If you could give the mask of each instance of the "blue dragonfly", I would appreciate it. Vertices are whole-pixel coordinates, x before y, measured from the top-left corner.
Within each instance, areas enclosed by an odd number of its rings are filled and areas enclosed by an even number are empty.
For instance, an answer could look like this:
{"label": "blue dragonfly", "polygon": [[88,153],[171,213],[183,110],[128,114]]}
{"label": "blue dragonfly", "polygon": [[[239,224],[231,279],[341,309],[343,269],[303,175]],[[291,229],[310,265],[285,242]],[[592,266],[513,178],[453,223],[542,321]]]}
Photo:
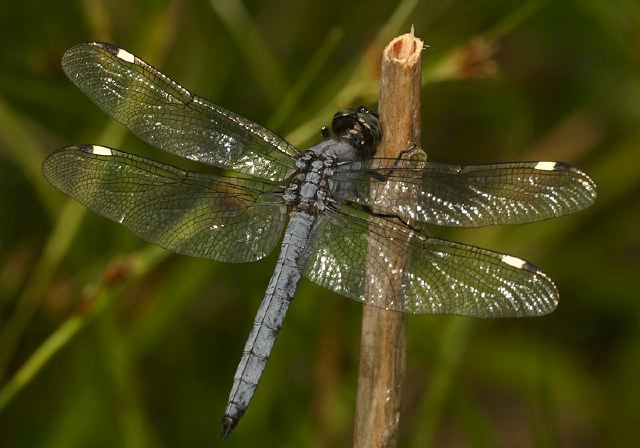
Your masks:
{"label": "blue dragonfly", "polygon": [[219,175],[189,171],[104,146],[85,144],[60,148],[45,159],[41,170],[51,184],[96,212],[126,227],[144,240],[180,254],[231,263],[252,262],[266,257],[280,242],[280,253],[238,365],[222,424],[221,435],[227,437],[244,414],[256,388],[297,287],[303,276],[334,292],[367,305],[411,314],[452,314],[484,318],[545,315],[556,308],[559,293],[551,279],[533,264],[516,257],[428,236],[424,224],[467,227],[534,222],[575,212],[592,204],[596,196],[596,185],[585,173],[567,163],[542,161],[463,166],[427,162],[421,148],[407,148],[396,158],[374,157],[383,132],[377,114],[363,107],[338,111],[332,119],[332,135],[306,150],[295,147],[269,129],[193,94],[133,54],[108,43],[91,42],[74,46],[64,54],[62,64],[67,75],[97,105],[147,143],[174,155],[227,170]]}

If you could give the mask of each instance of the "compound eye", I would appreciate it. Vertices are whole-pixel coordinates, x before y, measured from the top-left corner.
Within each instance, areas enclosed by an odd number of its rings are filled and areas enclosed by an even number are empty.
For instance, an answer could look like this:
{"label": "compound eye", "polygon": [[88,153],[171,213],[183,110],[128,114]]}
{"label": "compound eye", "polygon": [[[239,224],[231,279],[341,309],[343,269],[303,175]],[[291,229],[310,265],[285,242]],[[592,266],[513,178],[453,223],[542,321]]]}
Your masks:
{"label": "compound eye", "polygon": [[361,106],[356,110],[360,113],[364,113],[366,114],[371,112],[366,108],[367,107],[362,106]]}

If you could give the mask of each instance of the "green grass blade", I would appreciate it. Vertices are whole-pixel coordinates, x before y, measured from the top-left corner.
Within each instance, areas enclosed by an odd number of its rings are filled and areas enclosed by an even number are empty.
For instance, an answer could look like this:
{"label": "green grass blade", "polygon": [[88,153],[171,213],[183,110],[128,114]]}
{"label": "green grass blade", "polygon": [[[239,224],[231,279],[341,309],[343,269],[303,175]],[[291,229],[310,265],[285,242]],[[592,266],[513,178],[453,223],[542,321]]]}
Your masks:
{"label": "green grass blade", "polygon": [[41,175],[40,164],[43,158],[44,151],[25,125],[25,120],[20,118],[16,112],[11,110],[10,106],[0,99],[0,138],[19,167],[33,187],[43,206],[51,217],[55,216],[62,202],[59,197]]}

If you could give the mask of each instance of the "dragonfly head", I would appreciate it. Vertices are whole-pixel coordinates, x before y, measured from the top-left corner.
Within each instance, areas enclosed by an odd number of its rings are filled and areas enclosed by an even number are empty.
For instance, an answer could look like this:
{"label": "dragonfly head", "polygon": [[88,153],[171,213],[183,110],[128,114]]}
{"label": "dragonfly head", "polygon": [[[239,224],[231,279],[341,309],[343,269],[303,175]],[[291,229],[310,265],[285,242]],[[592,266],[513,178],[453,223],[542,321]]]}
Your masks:
{"label": "dragonfly head", "polygon": [[337,112],[334,116],[332,122],[332,130],[337,137],[348,141],[355,147],[363,158],[370,157],[375,153],[376,149],[382,138],[382,130],[379,118],[377,113],[371,111],[363,106],[361,106],[357,109],[344,109]]}

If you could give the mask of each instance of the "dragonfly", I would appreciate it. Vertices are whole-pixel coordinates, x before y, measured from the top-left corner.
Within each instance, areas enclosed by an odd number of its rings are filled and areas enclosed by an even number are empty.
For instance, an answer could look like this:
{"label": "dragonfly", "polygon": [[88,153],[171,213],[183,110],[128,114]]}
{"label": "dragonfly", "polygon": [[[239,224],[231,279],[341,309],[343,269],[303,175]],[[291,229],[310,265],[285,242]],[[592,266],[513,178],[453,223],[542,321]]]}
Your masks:
{"label": "dragonfly", "polygon": [[409,145],[395,158],[374,157],[383,134],[379,116],[365,107],[337,111],[321,142],[304,150],[289,143],[273,131],[190,92],[136,56],[109,43],[91,42],[71,47],[62,58],[62,67],[70,79],[100,108],[147,143],[173,155],[222,169],[220,174],[190,171],[104,146],[83,144],[65,147],[50,154],[42,164],[43,175],[55,187],[101,215],[125,226],[144,240],[180,254],[230,263],[252,262],[266,257],[280,242],[280,252],[237,368],[221,427],[221,436],[228,437],[249,405],[302,276],[338,294],[370,306],[411,314],[451,314],[482,318],[536,316],[552,312],[558,303],[558,291],[552,280],[538,268],[520,258],[430,236],[427,225],[470,227],[533,222],[576,212],[594,203],[597,186],[586,173],[566,163],[546,161],[518,162],[465,166],[427,162],[423,149]]}

